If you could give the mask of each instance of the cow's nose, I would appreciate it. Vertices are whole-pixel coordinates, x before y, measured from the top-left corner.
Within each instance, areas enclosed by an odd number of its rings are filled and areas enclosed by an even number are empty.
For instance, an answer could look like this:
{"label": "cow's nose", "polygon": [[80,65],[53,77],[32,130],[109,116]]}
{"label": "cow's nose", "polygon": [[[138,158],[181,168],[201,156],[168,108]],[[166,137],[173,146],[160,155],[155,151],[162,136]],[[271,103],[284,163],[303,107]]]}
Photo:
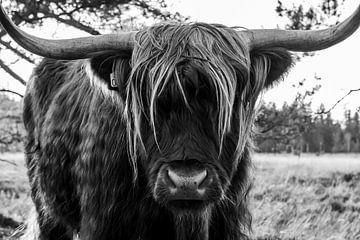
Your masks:
{"label": "cow's nose", "polygon": [[199,170],[195,171],[190,171],[186,172],[182,171],[179,171],[169,168],[167,173],[169,178],[175,187],[176,188],[186,188],[194,190],[198,190],[206,178],[207,176],[207,172],[205,169],[200,171]]}

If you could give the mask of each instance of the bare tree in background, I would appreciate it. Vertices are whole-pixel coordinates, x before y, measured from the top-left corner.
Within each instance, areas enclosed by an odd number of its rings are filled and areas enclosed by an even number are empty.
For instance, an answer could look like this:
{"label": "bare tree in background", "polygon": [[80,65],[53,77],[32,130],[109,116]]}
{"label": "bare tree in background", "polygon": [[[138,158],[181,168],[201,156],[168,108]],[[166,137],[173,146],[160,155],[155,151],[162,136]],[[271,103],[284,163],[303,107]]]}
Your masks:
{"label": "bare tree in background", "polygon": [[[186,19],[178,13],[170,13],[166,11],[167,5],[164,0],[157,1],[153,0],[51,0],[3,0],[2,4],[16,25],[24,25],[30,27],[39,27],[47,20],[54,20],[58,22],[85,32],[92,35],[97,35],[103,32],[126,30],[132,26],[141,25],[144,20],[151,19],[154,21],[169,20],[182,21]],[[3,52],[11,53],[17,58],[10,62],[0,57],[0,68],[8,74],[9,76],[23,85],[26,85],[26,79],[23,79],[13,68],[13,64],[21,60],[31,64],[35,64],[38,58],[24,50],[16,44],[9,40],[5,31],[1,29],[0,34],[0,56],[4,56]],[[6,92],[15,94],[21,97],[22,94],[7,88],[1,88],[0,92]]]}
{"label": "bare tree in background", "polygon": [[[313,112],[311,109],[311,97],[320,89],[321,85],[317,84],[313,89],[307,90],[304,94],[298,93],[293,102],[289,104],[284,104],[281,109],[277,109],[274,103],[262,105],[257,120],[257,124],[261,133],[258,137],[257,140],[260,151],[277,151],[289,145],[291,153],[297,153],[313,151],[315,145],[318,152],[326,151],[328,152],[333,151],[338,152],[342,151],[342,142],[339,140],[332,144],[325,140],[332,139],[331,136],[327,136],[330,128],[334,128],[330,132],[338,132],[338,136],[342,134],[342,130],[334,124],[325,124],[324,116],[328,117],[325,119],[331,119],[330,112],[348,95],[360,89],[351,89],[345,96],[340,99],[331,107],[327,109],[322,105],[317,112],[318,116],[313,116]],[[275,10],[280,17],[289,19],[284,28],[291,30],[311,30],[330,26],[339,23],[339,19],[345,0],[321,0],[317,6],[312,2],[307,6],[303,1],[300,5],[290,4],[285,4],[279,0]],[[314,53],[303,53],[296,55],[299,62],[301,58],[314,56]],[[295,87],[299,89],[303,86],[306,79],[301,79]],[[334,145],[333,149],[325,149],[325,145],[328,147]],[[320,83],[321,77],[314,76]]]}
{"label": "bare tree in background", "polygon": [[[280,17],[287,18],[289,21],[284,28],[294,30],[308,30],[317,29],[321,27],[328,27],[334,25],[338,23],[345,0],[323,0],[316,6],[306,6],[302,4],[297,5],[293,4],[290,6],[286,5],[280,0],[278,0],[278,4],[275,10]],[[343,100],[349,95],[355,92],[360,91],[360,87],[356,89],[349,89],[348,93],[341,98],[336,101],[328,110],[324,108],[317,112],[319,114],[327,114],[332,110]],[[302,56],[313,56],[315,53],[303,53]],[[298,59],[302,58],[298,55]],[[360,107],[356,110],[360,111]]]}

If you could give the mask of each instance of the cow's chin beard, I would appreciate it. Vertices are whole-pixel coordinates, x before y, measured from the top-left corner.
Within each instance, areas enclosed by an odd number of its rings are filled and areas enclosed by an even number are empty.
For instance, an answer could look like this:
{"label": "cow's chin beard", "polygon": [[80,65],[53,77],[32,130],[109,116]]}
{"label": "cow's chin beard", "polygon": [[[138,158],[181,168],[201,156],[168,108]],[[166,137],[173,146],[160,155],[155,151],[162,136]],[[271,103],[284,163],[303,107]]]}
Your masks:
{"label": "cow's chin beard", "polygon": [[[169,177],[169,171],[171,171],[173,163],[162,163],[153,179],[154,181],[153,196],[156,202],[167,209],[172,213],[174,220],[176,232],[177,240],[186,240],[190,239],[195,240],[207,240],[209,237],[209,225],[213,206],[223,198],[224,192],[222,185],[217,172],[214,167],[201,163],[192,165],[190,170],[186,169],[193,173],[201,179],[201,182],[195,190],[191,191],[191,185],[188,189],[187,186],[176,189],[176,187]],[[205,169],[206,173],[206,177],[202,175]],[[178,191],[178,196],[176,191]]]}
{"label": "cow's chin beard", "polygon": [[203,201],[197,200],[175,200],[167,203],[165,207],[171,211],[174,220],[176,232],[176,240],[209,240],[209,227],[211,216],[212,208],[214,204]]}
{"label": "cow's chin beard", "polygon": [[194,212],[193,213],[187,212],[178,212],[178,214],[174,214],[174,221],[176,225],[175,230],[176,228],[176,240],[186,240],[190,239],[195,240],[209,240],[209,225],[211,217],[211,205],[209,205],[205,207],[200,211]]}

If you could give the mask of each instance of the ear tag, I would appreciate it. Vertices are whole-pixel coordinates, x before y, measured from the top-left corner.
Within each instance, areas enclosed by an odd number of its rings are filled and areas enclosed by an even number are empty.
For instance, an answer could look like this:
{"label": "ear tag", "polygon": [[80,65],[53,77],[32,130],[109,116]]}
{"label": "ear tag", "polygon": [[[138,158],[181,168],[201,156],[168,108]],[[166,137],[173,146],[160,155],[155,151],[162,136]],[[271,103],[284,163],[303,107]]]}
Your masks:
{"label": "ear tag", "polygon": [[113,71],[110,75],[110,85],[113,89],[114,88],[118,87],[115,77],[115,75]]}

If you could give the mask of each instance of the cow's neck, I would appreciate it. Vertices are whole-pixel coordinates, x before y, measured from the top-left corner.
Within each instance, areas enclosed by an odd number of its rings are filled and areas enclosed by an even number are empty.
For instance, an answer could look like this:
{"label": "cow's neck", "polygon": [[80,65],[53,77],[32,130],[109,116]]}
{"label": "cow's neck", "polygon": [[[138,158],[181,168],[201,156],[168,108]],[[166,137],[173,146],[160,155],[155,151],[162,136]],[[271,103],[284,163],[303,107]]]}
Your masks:
{"label": "cow's neck", "polygon": [[208,240],[209,238],[209,224],[211,211],[210,210],[206,210],[201,213],[195,215],[193,214],[180,214],[173,217],[175,217],[176,231],[176,236],[177,236],[176,240]]}

